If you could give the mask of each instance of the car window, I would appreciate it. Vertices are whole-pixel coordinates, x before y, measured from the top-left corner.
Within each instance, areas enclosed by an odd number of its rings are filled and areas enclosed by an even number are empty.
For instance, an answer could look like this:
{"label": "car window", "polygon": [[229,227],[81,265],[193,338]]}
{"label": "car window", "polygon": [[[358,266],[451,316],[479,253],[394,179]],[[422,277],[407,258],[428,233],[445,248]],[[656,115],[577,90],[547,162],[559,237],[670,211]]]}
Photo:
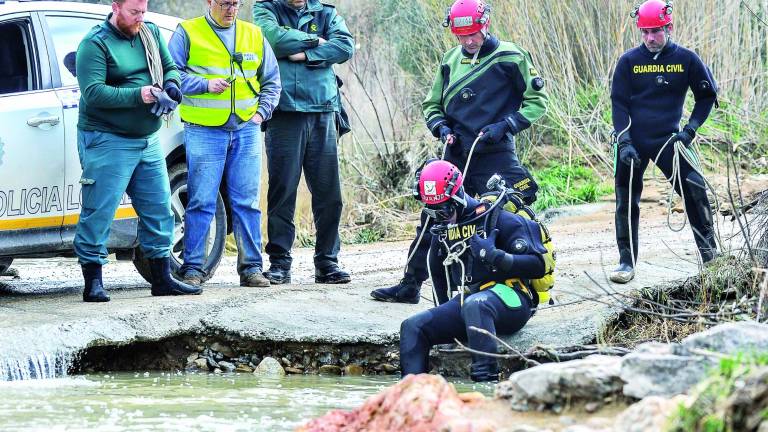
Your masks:
{"label": "car window", "polygon": [[102,19],[73,16],[47,16],[46,18],[54,45],[56,57],[59,67],[61,78],[62,86],[77,85],[75,65],[76,53],[78,46],[85,35],[95,26],[101,23]]}
{"label": "car window", "polygon": [[0,94],[24,92],[37,89],[37,81],[34,76],[37,63],[32,62],[30,29],[28,20],[19,20],[0,24]]}

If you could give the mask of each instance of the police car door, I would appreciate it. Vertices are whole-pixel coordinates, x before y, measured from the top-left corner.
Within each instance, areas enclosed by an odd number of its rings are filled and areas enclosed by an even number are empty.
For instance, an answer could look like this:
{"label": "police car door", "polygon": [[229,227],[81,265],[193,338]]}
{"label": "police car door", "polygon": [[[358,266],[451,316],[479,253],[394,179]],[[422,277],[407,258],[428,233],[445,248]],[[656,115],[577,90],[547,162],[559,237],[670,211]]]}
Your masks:
{"label": "police car door", "polygon": [[50,251],[61,247],[60,229],[66,203],[63,187],[64,159],[64,131],[62,106],[51,84],[50,68],[46,59],[46,48],[39,33],[39,19],[35,13],[20,12],[4,14],[0,7],[0,255],[18,255],[43,250]]}
{"label": "police car door", "polygon": [[[75,58],[77,49],[84,36],[95,26],[104,21],[105,16],[86,13],[51,11],[41,12],[41,23],[44,27],[49,48],[49,59],[51,66],[53,85],[62,104],[65,123],[64,186],[63,193],[66,198],[61,236],[66,248],[72,245],[81,209],[81,186],[79,182],[82,173],[77,146],[77,128],[80,93],[76,76]],[[136,212],[131,206],[128,196],[124,195],[123,200],[115,215],[115,220],[112,225],[107,243],[108,248],[129,248],[135,245],[137,238],[137,225]]]}

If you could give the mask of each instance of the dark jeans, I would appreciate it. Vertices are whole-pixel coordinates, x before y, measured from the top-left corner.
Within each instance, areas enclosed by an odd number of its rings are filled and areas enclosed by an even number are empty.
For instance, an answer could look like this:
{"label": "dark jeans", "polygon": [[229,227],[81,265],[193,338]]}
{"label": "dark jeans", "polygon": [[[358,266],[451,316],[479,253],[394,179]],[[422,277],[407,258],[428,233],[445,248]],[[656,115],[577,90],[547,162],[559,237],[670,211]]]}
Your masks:
{"label": "dark jeans", "polygon": [[[630,234],[634,248],[635,261],[638,259],[638,251],[639,205],[643,188],[643,175],[650,161],[656,158],[657,152],[640,152],[641,164],[634,166],[633,181],[631,187],[629,183],[631,167],[617,160],[615,180],[616,200],[615,220],[617,244],[620,254],[620,263],[624,264],[633,265],[630,249]],[[685,205],[687,216],[693,230],[695,240],[705,262],[712,257],[716,250],[714,238],[713,222],[704,180],[681,156],[681,174],[682,182],[677,184],[675,192],[679,195],[683,192],[685,199]],[[672,176],[674,150],[670,142],[658,158],[658,167],[668,179]],[[629,227],[629,216],[630,206],[632,219],[631,234]],[[631,189],[631,204],[629,195]]]}
{"label": "dark jeans", "polygon": [[[403,375],[425,373],[429,371],[429,351],[431,347],[438,344],[453,343],[455,339],[468,342],[469,348],[489,353],[497,353],[497,342],[490,337],[468,329],[472,326],[486,330],[495,335],[510,335],[521,329],[531,317],[531,303],[528,296],[518,292],[522,304],[515,308],[510,308],[494,293],[488,289],[464,298],[463,307],[460,303],[460,296],[456,296],[446,303],[415,315],[402,322],[400,333],[400,361]],[[498,373],[496,358],[473,354],[471,370],[473,379],[480,380]]]}
{"label": "dark jeans", "polygon": [[266,151],[269,175],[268,186],[268,242],[264,250],[270,257],[271,265],[289,270],[292,262],[291,250],[295,237],[294,218],[298,186],[303,168],[306,181],[312,197],[312,209],[316,231],[316,239],[314,261],[316,268],[323,269],[336,263],[340,244],[338,229],[342,210],[342,201],[337,152],[337,135],[335,127],[335,116],[333,112],[307,113],[277,111],[268,123],[266,134]]}
{"label": "dark jeans", "polygon": [[[508,186],[516,183],[515,174],[509,171],[509,168],[521,165],[514,152],[501,152],[496,153],[475,154],[468,169],[468,175],[464,181],[465,192],[471,196],[480,195],[488,191],[486,187],[487,180],[494,174],[499,174],[505,181]],[[425,227],[426,215],[422,211],[420,224],[417,228],[416,236],[409,247],[408,256],[414,255],[406,267],[405,274],[421,282],[428,280],[427,261],[427,254],[429,250],[432,236],[429,230],[431,223]],[[455,159],[448,157],[447,159],[463,171],[466,160]],[[417,244],[420,235],[425,230],[422,240]],[[416,247],[416,253],[412,252]]]}

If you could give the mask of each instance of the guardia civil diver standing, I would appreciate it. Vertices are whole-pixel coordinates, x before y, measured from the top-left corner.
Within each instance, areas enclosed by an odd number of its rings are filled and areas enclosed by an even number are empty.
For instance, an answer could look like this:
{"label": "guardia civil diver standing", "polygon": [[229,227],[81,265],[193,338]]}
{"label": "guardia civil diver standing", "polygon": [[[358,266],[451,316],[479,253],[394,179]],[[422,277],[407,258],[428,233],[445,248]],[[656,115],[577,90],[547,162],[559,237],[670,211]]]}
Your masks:
{"label": "guardia civil diver standing", "polygon": [[[469,329],[474,326],[494,334],[508,335],[517,332],[527,323],[539,301],[538,293],[531,286],[531,280],[543,277],[546,272],[544,255],[547,251],[539,236],[540,228],[537,222],[506,211],[498,211],[492,218],[490,204],[473,199],[463,190],[464,179],[459,169],[448,161],[435,160],[426,164],[418,177],[418,193],[427,213],[436,221],[436,235],[432,235],[428,258],[428,264],[439,305],[405,320],[400,327],[400,360],[403,375],[429,372],[429,349],[436,344],[452,343],[455,339],[466,340],[471,349],[488,353],[497,353],[496,341],[488,336]],[[471,377],[474,381],[493,381],[498,379],[498,365],[494,357],[472,354]],[[458,288],[461,293],[449,300],[450,286]],[[466,287],[467,295],[461,295],[462,287]],[[468,245],[469,250],[460,251]],[[447,258],[450,264],[444,267]]]}
{"label": "guardia civil diver standing", "polygon": [[[717,100],[717,85],[709,69],[694,52],[674,43],[671,38],[673,32],[672,7],[671,2],[659,0],[648,0],[632,12],[642,37],[642,44],[624,53],[620,58],[614,72],[611,92],[613,125],[617,135],[617,158],[615,170],[616,210],[615,217],[616,235],[620,258],[619,265],[609,276],[614,283],[626,283],[634,278],[638,252],[639,204],[643,187],[643,173],[652,159],[668,179],[672,179],[676,142],[682,142],[688,155],[692,154],[690,147],[698,128],[705,122]],[[710,207],[704,177],[685,158],[680,157],[680,183],[676,188],[676,192],[683,195],[687,215],[703,263],[708,263],[716,256],[717,250]],[[694,94],[695,104],[687,124],[680,130],[683,107],[689,87]]]}
{"label": "guardia civil diver standing", "polygon": [[[460,45],[446,52],[436,74],[432,88],[422,105],[426,124],[430,131],[446,145],[444,159],[464,170],[471,153],[471,160],[466,170],[465,189],[470,196],[486,193],[486,181],[494,174],[499,174],[507,184],[523,193],[526,204],[533,203],[538,186],[526,169],[521,165],[517,157],[514,137],[544,115],[548,98],[544,89],[545,81],[538,73],[528,52],[512,42],[502,41],[489,32],[491,8],[484,0],[456,0],[448,12],[444,24],[456,37]],[[427,279],[426,257],[430,242],[429,223],[422,213],[421,225],[409,249],[409,257],[403,279],[395,286],[373,290],[370,295],[376,300],[406,303],[419,303],[421,284]],[[472,150],[478,136],[479,140]]]}

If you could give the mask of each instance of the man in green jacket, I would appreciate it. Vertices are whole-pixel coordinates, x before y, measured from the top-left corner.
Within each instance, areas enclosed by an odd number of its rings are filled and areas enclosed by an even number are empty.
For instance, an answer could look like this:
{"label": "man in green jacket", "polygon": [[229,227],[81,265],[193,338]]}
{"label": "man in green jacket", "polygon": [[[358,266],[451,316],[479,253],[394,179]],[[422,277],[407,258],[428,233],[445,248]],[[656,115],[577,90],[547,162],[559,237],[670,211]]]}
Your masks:
{"label": "man in green jacket", "polygon": [[268,243],[265,250],[270,257],[270,268],[265,274],[272,284],[290,283],[291,250],[295,235],[294,216],[298,185],[303,167],[306,180],[312,195],[312,209],[317,233],[314,259],[316,283],[348,283],[351,276],[338,266],[339,236],[338,229],[342,208],[337,149],[336,113],[341,109],[336,78],[332,66],[349,60],[354,53],[354,41],[342,17],[338,15],[333,6],[321,4],[318,0],[266,0],[254,3],[253,12],[254,23],[261,27],[278,60],[282,84],[281,98],[277,108],[266,127],[266,148],[269,175],[268,190]]}
{"label": "man in green jacket", "polygon": [[[77,78],[81,91],[78,128],[78,151],[83,172],[80,182],[82,186],[82,208],[74,241],[74,248],[83,272],[85,287],[83,297],[85,302],[107,302],[109,298],[103,288],[102,267],[107,261],[106,244],[112,220],[123,196],[127,192],[139,217],[138,236],[143,254],[149,260],[152,279],[152,295],[201,294],[201,289],[178,282],[170,274],[170,250],[173,238],[174,219],[170,204],[170,188],[164,156],[158,135],[162,122],[161,116],[173,110],[182,97],[179,87],[180,77],[157,26],[143,21],[147,8],[147,0],[113,0],[113,11],[104,22],[92,29],[81,42],[76,57]],[[148,57],[154,60],[150,67]]]}

